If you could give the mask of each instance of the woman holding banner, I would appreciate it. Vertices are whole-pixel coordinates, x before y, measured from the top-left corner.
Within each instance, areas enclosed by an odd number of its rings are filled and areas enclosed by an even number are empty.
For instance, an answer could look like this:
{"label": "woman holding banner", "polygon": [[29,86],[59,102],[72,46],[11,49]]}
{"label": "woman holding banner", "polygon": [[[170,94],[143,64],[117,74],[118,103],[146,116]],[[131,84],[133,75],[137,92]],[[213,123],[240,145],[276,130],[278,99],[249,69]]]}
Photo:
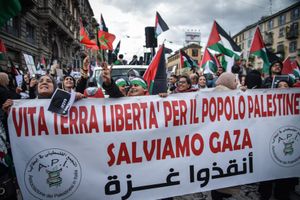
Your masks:
{"label": "woman holding banner", "polygon": [[17,199],[16,195],[15,178],[14,172],[13,165],[11,161],[11,153],[9,145],[7,119],[7,112],[8,108],[12,105],[12,99],[20,99],[21,95],[17,94],[22,90],[17,89],[14,91],[8,88],[9,82],[9,78],[7,74],[3,72],[0,72],[0,111],[0,199],[6,200],[7,198],[12,200]]}

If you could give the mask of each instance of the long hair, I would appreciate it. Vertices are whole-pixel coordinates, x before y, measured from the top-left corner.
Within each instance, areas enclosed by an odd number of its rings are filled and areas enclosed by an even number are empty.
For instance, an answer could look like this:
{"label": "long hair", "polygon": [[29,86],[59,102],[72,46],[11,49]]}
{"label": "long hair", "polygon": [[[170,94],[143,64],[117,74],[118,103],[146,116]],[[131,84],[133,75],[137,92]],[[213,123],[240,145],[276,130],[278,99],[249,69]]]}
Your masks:
{"label": "long hair", "polygon": [[0,72],[0,86],[4,87],[8,88],[7,87],[9,83],[9,79],[7,74],[3,72]]}

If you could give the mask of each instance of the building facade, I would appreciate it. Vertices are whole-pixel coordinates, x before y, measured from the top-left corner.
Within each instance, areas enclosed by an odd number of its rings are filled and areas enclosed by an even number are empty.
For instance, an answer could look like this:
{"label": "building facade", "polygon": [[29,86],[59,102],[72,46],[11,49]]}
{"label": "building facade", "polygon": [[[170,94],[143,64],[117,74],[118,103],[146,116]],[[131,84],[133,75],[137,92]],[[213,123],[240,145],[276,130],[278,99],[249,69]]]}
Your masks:
{"label": "building facade", "polygon": [[171,55],[167,58],[167,71],[171,73],[179,74],[180,72],[180,50],[182,50],[197,63],[200,63],[201,59],[201,48],[203,48],[199,45],[194,43],[191,43],[179,50],[178,50]]}
{"label": "building facade", "polygon": [[[7,57],[10,57],[14,64],[26,72],[27,68],[23,53],[32,56],[36,65],[43,57],[45,60],[47,65],[54,60],[58,60],[62,65],[71,64],[75,67],[81,66],[82,48],[79,42],[79,31],[80,27],[79,22],[80,17],[84,17],[84,23],[88,31],[92,32],[92,27],[95,20],[93,17],[93,12],[89,3],[88,0],[20,0],[22,9],[18,16],[10,19],[0,30],[0,37],[3,41],[7,50]],[[0,67],[4,69],[9,65],[7,59],[0,61]]]}
{"label": "building facade", "polygon": [[234,41],[238,44],[243,51],[243,57],[248,59],[252,40],[257,26],[259,26],[261,32],[266,46],[269,50],[276,54],[283,59],[289,56],[293,59],[296,59],[299,63],[300,49],[300,39],[299,35],[300,19],[300,1],[272,15],[265,17],[263,17],[257,22],[248,26],[233,37]]}

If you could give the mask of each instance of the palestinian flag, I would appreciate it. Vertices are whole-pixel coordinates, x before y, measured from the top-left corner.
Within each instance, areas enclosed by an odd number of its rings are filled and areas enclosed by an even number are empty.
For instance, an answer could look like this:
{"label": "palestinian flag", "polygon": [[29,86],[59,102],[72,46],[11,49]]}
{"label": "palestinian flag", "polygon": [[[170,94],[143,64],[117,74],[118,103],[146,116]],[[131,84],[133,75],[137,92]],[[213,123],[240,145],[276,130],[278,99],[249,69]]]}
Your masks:
{"label": "palestinian flag", "polygon": [[1,27],[11,18],[17,15],[21,10],[21,5],[19,1],[20,0],[0,0],[0,27]]}
{"label": "palestinian flag", "polygon": [[106,25],[103,17],[101,13],[100,20],[100,30],[107,32],[108,32],[108,29]]}
{"label": "palestinian flag", "polygon": [[155,36],[157,37],[163,32],[167,31],[169,28],[165,21],[163,20],[158,12],[156,12],[155,27]]}
{"label": "palestinian flag", "polygon": [[267,49],[266,49],[259,27],[257,27],[255,33],[250,49],[250,54],[260,57],[263,61],[263,73],[268,74],[269,74],[269,68],[271,63],[268,57]]}
{"label": "palestinian flag", "polygon": [[6,48],[3,41],[0,39],[0,60],[3,60],[4,58],[4,56],[6,52]]}
{"label": "palestinian flag", "polygon": [[164,45],[162,45],[156,54],[146,71],[143,76],[144,80],[147,81],[148,85],[148,90],[150,95],[154,95],[159,93],[163,93],[167,92],[167,77],[165,64]]}
{"label": "palestinian flag", "polygon": [[204,72],[204,74],[210,73],[213,74],[217,72],[217,68],[218,66],[217,62],[219,61],[216,61],[214,56],[210,53],[208,49],[206,48],[202,59],[200,65],[201,69],[202,68]]}
{"label": "palestinian flag", "polygon": [[191,58],[182,50],[180,50],[180,64],[181,68],[191,68],[191,70],[195,70],[195,69],[199,68],[199,67],[195,61]]}
{"label": "palestinian flag", "polygon": [[241,49],[216,21],[214,21],[214,22],[211,33],[210,34],[207,46],[207,48],[211,50],[216,54],[224,54],[226,61],[227,65],[222,67],[226,69],[226,71],[231,71],[231,69],[232,65],[228,63],[234,63],[234,60],[239,58],[241,54]]}
{"label": "palestinian flag", "polygon": [[105,50],[113,50],[113,42],[115,39],[115,35],[109,33],[104,31],[98,30],[98,38],[100,45],[100,49]]}
{"label": "palestinian flag", "polygon": [[296,79],[300,79],[300,73],[299,66],[296,60],[292,61],[291,61],[290,57],[287,57],[283,62],[283,68],[281,73],[284,75],[285,74],[290,76],[293,79],[294,83]]}
{"label": "palestinian flag", "polygon": [[95,41],[90,40],[87,33],[86,33],[85,29],[82,24],[80,19],[80,39],[79,39],[81,44],[83,44],[88,48],[90,48],[98,50],[98,47]]}
{"label": "palestinian flag", "polygon": [[120,50],[120,45],[121,41],[119,41],[116,47],[117,48],[115,48],[113,53],[117,56]]}

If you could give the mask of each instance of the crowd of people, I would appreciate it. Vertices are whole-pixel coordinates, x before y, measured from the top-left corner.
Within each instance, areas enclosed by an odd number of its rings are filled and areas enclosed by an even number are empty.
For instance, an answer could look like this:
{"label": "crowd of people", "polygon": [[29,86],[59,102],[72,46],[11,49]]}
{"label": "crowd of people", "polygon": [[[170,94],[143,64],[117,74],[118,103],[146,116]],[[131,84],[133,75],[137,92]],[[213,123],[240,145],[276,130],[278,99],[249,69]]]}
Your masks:
{"label": "crowd of people", "polygon": [[[10,109],[15,99],[50,99],[57,88],[60,88],[66,91],[76,93],[76,101],[88,97],[104,98],[105,96],[101,90],[104,89],[109,98],[129,97],[149,95],[148,90],[148,83],[141,77],[137,76],[133,76],[126,80],[124,78],[112,79],[111,72],[114,69],[110,67],[104,61],[101,65],[102,69],[102,88],[95,87],[95,84],[89,81],[88,71],[90,63],[89,56],[83,60],[83,66],[80,72],[80,77],[76,78],[72,76],[71,69],[64,71],[64,76],[61,82],[58,82],[55,72],[50,70],[49,72],[39,76],[30,74],[23,72],[23,81],[22,85],[17,85],[13,75],[10,71],[0,72],[0,115],[1,119],[0,123],[1,137],[2,143],[5,144],[6,150],[0,149],[0,180],[0,188],[2,179],[4,177],[10,180],[14,188],[18,188],[11,160],[11,155],[9,141],[7,118]],[[244,62],[233,67],[231,72],[224,72],[223,67],[218,68],[216,74],[204,74],[200,72],[191,72],[180,75],[171,74],[168,79],[168,91],[158,94],[163,97],[177,93],[204,91],[220,91],[235,90],[239,89],[243,91],[251,89],[267,88],[271,88],[273,83],[273,79],[275,75],[281,75],[283,64],[279,61],[275,61],[270,66],[270,74],[267,78],[263,79],[260,71],[246,67]],[[272,186],[275,184],[274,194],[276,199],[288,200],[289,193],[294,192],[295,187],[298,183],[298,178],[290,178],[260,183],[259,191],[261,199],[268,200],[272,195]],[[228,198],[235,195],[237,188],[228,188],[230,189],[215,190],[211,192],[212,199],[216,200]],[[281,79],[276,85],[277,88],[287,88],[299,86],[299,80],[295,84],[289,80]],[[12,190],[2,198],[0,193],[0,199],[16,199],[16,190]],[[122,56],[119,56],[118,62],[124,64]],[[136,56],[133,60],[137,60]]]}

